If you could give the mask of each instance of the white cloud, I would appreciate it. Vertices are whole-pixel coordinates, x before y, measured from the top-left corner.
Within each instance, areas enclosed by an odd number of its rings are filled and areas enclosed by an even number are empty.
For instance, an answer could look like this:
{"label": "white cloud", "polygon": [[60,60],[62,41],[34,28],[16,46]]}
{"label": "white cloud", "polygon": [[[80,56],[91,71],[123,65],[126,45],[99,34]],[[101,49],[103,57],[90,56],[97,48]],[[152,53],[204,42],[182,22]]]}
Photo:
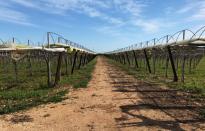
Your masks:
{"label": "white cloud", "polygon": [[189,19],[193,21],[194,20],[200,20],[205,19],[205,1],[193,0],[187,0],[185,5],[182,7],[176,12],[179,14],[187,14],[190,16],[186,19]]}
{"label": "white cloud", "polygon": [[35,26],[35,25],[31,23],[28,19],[26,15],[18,11],[13,10],[8,8],[2,7],[0,7],[0,20],[3,21],[14,23],[28,26]]}
{"label": "white cloud", "polygon": [[189,4],[185,6],[177,11],[177,13],[182,14],[182,13],[186,13],[192,10],[196,5],[194,4]]}
{"label": "white cloud", "polygon": [[91,17],[99,17],[103,15],[102,13],[95,9],[85,5],[81,5],[81,9],[83,9],[83,12]]}
{"label": "white cloud", "polygon": [[[29,0],[31,1],[25,0],[11,0],[11,1],[26,7],[29,7],[44,11],[48,13],[55,13],[59,14],[64,15],[68,12],[67,11],[71,10],[75,12],[83,13],[91,17],[97,17],[101,18],[105,20],[111,20],[107,22],[116,23],[121,23],[120,20],[120,19],[113,17],[109,16],[109,14],[103,13],[104,12],[99,10],[101,9],[112,9],[110,10],[116,9],[115,11],[118,13],[123,13],[121,12],[128,13],[127,15],[135,16],[139,16],[142,11],[142,9],[145,5],[138,1],[134,0],[112,0],[108,1],[100,0],[41,0],[35,1]],[[115,6],[116,8],[112,7]]]}
{"label": "white cloud", "polygon": [[118,29],[118,28],[111,26],[103,26],[101,27],[100,27],[94,30],[96,30],[96,31],[101,33],[110,35],[116,37],[122,37],[122,35]]}
{"label": "white cloud", "polygon": [[[49,13],[56,14],[65,15],[69,12],[67,11],[72,11],[84,14],[90,16],[88,17],[97,18],[103,20],[109,23],[119,25],[123,25],[126,20],[121,18],[114,17],[107,13],[110,11],[105,9],[110,9],[115,11],[117,13],[127,13],[128,16],[134,16],[136,17],[140,15],[142,11],[142,8],[146,5],[136,0],[112,0],[108,1],[100,0],[40,0],[36,1],[28,0],[9,0],[11,1],[18,4],[23,6],[40,10]],[[105,12],[100,9],[106,10]]]}
{"label": "white cloud", "polygon": [[149,33],[154,33],[158,31],[159,31],[160,25],[161,25],[160,21],[152,19],[144,19],[142,15],[143,12],[146,7],[148,7],[148,4],[144,2],[137,0],[113,0],[116,7],[120,12],[125,13],[126,16],[129,16],[128,19],[125,20],[126,25],[129,26],[134,26],[137,30],[137,28],[141,28],[144,32]]}
{"label": "white cloud", "polygon": [[24,6],[31,7],[33,7],[37,8],[38,7],[34,5],[36,4],[34,4],[29,0],[11,0],[9,1],[14,2],[20,4]]}
{"label": "white cloud", "polygon": [[104,9],[111,8],[110,2],[108,2],[101,0],[41,0],[35,1],[21,0],[15,1],[17,0],[11,0],[14,2],[26,7],[37,9],[45,12],[48,13],[62,15],[66,15],[69,11],[73,11],[79,13],[84,14],[92,18],[98,18],[108,22],[108,23],[115,24],[121,24],[124,22],[118,18],[112,17],[105,13],[104,13],[98,9]]}
{"label": "white cloud", "polygon": [[146,4],[136,0],[113,0],[113,1],[116,6],[116,8],[119,8],[122,12],[126,13],[130,13],[130,15],[135,16],[140,16],[142,12],[142,8],[146,7],[147,6]]}
{"label": "white cloud", "polygon": [[[139,0],[111,0],[107,1],[103,0],[40,0],[36,1],[30,0],[9,0],[11,1],[25,7],[31,8],[46,12],[47,13],[65,15],[71,11],[82,14],[84,14],[92,18],[97,18],[106,22],[106,23],[114,25],[116,27],[120,28],[126,26],[132,26],[140,28],[144,31],[147,32],[151,33],[156,32],[159,30],[161,22],[157,20],[147,19],[142,18],[142,15],[144,8],[148,6],[146,3]],[[115,14],[112,16],[110,15]]]}
{"label": "white cloud", "polygon": [[161,27],[161,22],[160,22],[156,20],[141,20],[143,19],[139,20],[132,21],[133,24],[137,26],[142,28],[142,30],[148,33],[154,33],[158,31],[159,31],[160,25]]}
{"label": "white cloud", "polygon": [[205,2],[202,2],[200,6],[199,5],[198,9],[197,13],[196,13],[191,17],[197,20],[204,20],[205,18]]}

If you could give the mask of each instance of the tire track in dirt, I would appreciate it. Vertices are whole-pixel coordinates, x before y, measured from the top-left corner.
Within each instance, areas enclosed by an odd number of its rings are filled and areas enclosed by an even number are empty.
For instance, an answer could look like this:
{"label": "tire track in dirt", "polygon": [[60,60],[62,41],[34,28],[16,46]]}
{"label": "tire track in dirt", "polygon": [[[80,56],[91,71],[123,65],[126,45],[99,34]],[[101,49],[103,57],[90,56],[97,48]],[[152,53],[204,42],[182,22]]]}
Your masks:
{"label": "tire track in dirt", "polygon": [[85,131],[90,130],[103,130],[113,131],[126,130],[130,131],[135,130],[193,130],[191,129],[200,130],[205,130],[204,120],[199,119],[198,112],[199,109],[202,105],[193,101],[190,101],[185,97],[189,94],[182,93],[176,90],[167,89],[167,88],[156,85],[151,85],[137,80],[114,66],[109,64],[106,59],[102,57],[98,57],[97,62],[92,79],[89,83],[88,88],[80,89],[71,91],[68,95],[68,99],[56,104],[51,104],[39,106],[26,111],[2,116],[0,118],[0,131],[22,131],[27,130],[31,131],[50,130],[56,131],[75,130]]}

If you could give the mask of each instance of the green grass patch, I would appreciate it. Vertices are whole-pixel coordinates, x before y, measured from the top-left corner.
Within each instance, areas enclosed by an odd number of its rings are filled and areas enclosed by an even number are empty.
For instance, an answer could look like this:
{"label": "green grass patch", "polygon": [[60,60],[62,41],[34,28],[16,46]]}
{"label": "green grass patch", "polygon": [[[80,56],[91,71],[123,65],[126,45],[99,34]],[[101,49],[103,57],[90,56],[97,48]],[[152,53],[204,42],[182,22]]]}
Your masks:
{"label": "green grass patch", "polygon": [[92,77],[92,73],[94,69],[96,63],[96,59],[93,60],[89,63],[83,67],[82,66],[80,70],[75,70],[73,75],[65,76],[63,78],[61,82],[59,83],[62,85],[67,84],[71,85],[75,88],[83,88],[87,87],[88,82],[90,81]]}
{"label": "green grass patch", "polygon": [[67,92],[67,89],[53,88],[48,88],[40,89],[42,88],[39,88],[35,89],[17,89],[5,90],[1,92],[0,93],[0,114],[4,114],[14,112],[21,110],[30,108],[41,104],[45,104],[51,102],[57,102],[61,101],[65,99],[65,97],[64,97]]}
{"label": "green grass patch", "polygon": [[[28,63],[26,59],[18,62],[18,80],[15,79],[14,66],[11,61],[7,61],[9,62],[4,64],[0,63],[0,115],[14,112],[26,109],[43,104],[54,102],[59,102],[65,99],[65,95],[67,94],[68,90],[61,85],[72,85],[76,88],[82,87],[86,87],[91,78],[91,75],[94,68],[95,62],[96,64],[96,59],[92,61],[83,67],[79,70],[75,70],[73,75],[70,74],[71,70],[71,64],[68,65],[68,75],[65,75],[66,68],[64,60],[62,66],[62,76],[61,81],[59,87],[49,88],[47,85],[47,71],[45,61],[36,59],[32,59],[32,75],[30,75],[30,71],[28,67]],[[55,59],[51,61],[52,77],[53,82],[55,78],[56,66],[57,64]],[[79,64],[78,62],[76,66]]]}

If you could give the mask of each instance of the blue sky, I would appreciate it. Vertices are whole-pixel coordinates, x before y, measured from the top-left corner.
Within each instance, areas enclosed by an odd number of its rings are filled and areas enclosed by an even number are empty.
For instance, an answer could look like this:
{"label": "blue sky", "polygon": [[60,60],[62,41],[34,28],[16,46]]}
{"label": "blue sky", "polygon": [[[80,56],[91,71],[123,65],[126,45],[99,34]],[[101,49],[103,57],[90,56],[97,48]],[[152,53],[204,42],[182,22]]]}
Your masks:
{"label": "blue sky", "polygon": [[30,38],[34,42],[43,42],[45,39],[47,30],[61,34],[66,38],[75,42],[83,45],[98,52],[109,51],[120,48],[143,41],[174,33],[185,28],[196,29],[205,24],[205,0],[0,0],[0,39],[7,40],[14,36],[23,42]]}

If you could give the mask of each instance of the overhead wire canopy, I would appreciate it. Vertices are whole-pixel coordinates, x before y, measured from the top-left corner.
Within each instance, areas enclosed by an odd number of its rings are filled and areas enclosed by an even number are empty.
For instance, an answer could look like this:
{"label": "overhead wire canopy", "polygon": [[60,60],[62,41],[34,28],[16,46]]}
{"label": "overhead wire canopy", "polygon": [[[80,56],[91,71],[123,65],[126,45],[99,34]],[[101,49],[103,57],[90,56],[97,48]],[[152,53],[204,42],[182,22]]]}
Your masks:
{"label": "overhead wire canopy", "polygon": [[9,41],[5,42],[4,41],[0,39],[0,51],[25,50],[42,50],[54,52],[64,52],[68,51],[67,49],[69,48],[72,53],[73,50],[77,51],[84,52],[92,54],[96,54],[95,52],[81,45],[66,39],[62,36],[56,33],[52,32],[47,32],[47,42],[45,43],[41,46],[31,46],[29,43],[29,39],[27,44],[21,42],[17,39],[16,38],[12,38],[12,40],[7,40]]}
{"label": "overhead wire canopy", "polygon": [[204,47],[205,45],[205,26],[203,26],[194,33],[194,32],[188,29],[185,29],[177,32],[172,35],[167,35],[160,38],[159,39],[155,38],[151,40],[143,42],[140,42],[136,44],[129,46],[125,48],[118,49],[110,52],[106,52],[105,54],[110,54],[117,53],[134,50],[140,50],[152,48],[158,48],[156,47],[162,48],[168,46],[166,45],[173,46],[193,46]]}

